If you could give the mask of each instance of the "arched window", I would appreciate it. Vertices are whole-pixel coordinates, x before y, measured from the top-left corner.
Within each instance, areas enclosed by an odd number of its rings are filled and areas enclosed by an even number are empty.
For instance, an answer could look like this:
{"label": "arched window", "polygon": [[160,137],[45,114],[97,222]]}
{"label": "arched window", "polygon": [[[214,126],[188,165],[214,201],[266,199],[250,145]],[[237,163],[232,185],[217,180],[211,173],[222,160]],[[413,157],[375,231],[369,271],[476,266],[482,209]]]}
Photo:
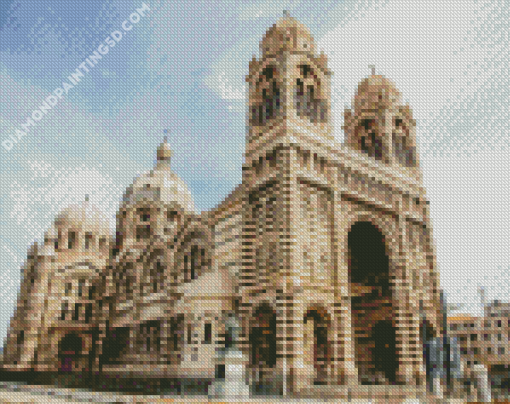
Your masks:
{"label": "arched window", "polygon": [[164,285],[165,275],[165,267],[163,263],[158,259],[155,263],[152,264],[153,267],[151,272],[151,276],[152,292],[156,293],[162,290]]}
{"label": "arched window", "polygon": [[357,130],[357,134],[360,144],[361,151],[368,154],[371,157],[381,160],[383,156],[383,147],[382,140],[380,136],[377,132],[376,123],[374,119],[363,119],[360,123]]}
{"label": "arched window", "polygon": [[307,355],[312,357],[306,359],[313,364],[315,375],[314,384],[318,385],[327,384],[329,364],[330,362],[330,343],[328,339],[328,335],[329,319],[326,312],[322,310],[312,310],[307,313],[304,319],[305,329],[306,329],[305,336],[306,340],[305,345],[308,349]]}
{"label": "arched window", "polygon": [[400,165],[408,167],[416,167],[416,152],[415,148],[411,143],[409,136],[410,136],[409,132],[404,122],[401,118],[395,118],[393,127],[392,138],[393,153],[397,160]]}
{"label": "arched window", "polygon": [[58,350],[59,354],[59,360],[60,364],[59,369],[60,371],[69,372],[74,370],[74,365],[76,360],[80,358],[82,351],[82,339],[73,333],[67,335],[60,341]]}
{"label": "arched window", "polygon": [[77,236],[76,232],[72,231],[68,233],[68,249],[72,249],[74,248],[76,244],[76,240]]}
{"label": "arched window", "polygon": [[273,368],[276,364],[276,314],[269,305],[262,305],[255,313],[251,329],[250,337],[251,359],[251,365],[255,367],[262,368],[266,367]]}
{"label": "arched window", "polygon": [[312,123],[322,123],[327,121],[327,105],[321,94],[321,83],[317,74],[311,66],[306,64],[299,66],[299,76],[296,80],[294,92],[294,99],[297,115],[300,117],[307,117]]}
{"label": "arched window", "polygon": [[255,92],[257,97],[261,97],[260,102],[254,103],[251,108],[251,116],[250,120],[252,125],[257,126],[265,125],[268,121],[276,117],[281,105],[281,100],[280,89],[276,77],[276,68],[273,66],[267,66],[262,72],[255,86],[256,86]]}

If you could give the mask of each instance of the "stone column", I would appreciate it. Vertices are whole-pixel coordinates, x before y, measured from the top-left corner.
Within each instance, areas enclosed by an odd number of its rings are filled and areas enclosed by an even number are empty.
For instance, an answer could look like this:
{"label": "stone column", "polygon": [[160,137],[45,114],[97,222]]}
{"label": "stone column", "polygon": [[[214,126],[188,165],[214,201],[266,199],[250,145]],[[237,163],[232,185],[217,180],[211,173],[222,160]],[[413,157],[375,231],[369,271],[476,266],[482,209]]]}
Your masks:
{"label": "stone column", "polygon": [[334,228],[335,236],[334,243],[336,251],[336,276],[337,288],[335,292],[334,316],[337,320],[338,327],[335,331],[338,342],[335,354],[337,366],[334,372],[336,384],[358,385],[358,371],[355,360],[355,338],[352,323],[351,298],[349,294],[349,272],[347,255],[348,251],[348,213],[343,207],[342,194],[336,186],[334,196]]}
{"label": "stone column", "polygon": [[393,163],[392,139],[393,121],[393,113],[390,109],[386,109],[379,112],[378,116],[379,124],[378,126],[380,135],[382,140],[383,154],[383,159],[386,163],[391,164]]}
{"label": "stone column", "polygon": [[43,246],[35,272],[34,288],[28,297],[29,303],[27,314],[27,328],[24,335],[24,341],[21,355],[18,364],[25,368],[29,368],[33,364],[37,362],[37,349],[39,345],[39,340],[41,335],[44,317],[44,308],[46,304],[50,275],[55,271],[55,253],[53,244]]}
{"label": "stone column", "polygon": [[405,219],[402,215],[401,209],[397,215],[397,225],[395,229],[395,237],[398,237],[398,242],[394,243],[396,259],[393,264],[395,279],[394,296],[393,301],[397,318],[396,324],[397,328],[396,332],[397,338],[397,347],[400,351],[399,356],[400,365],[397,372],[397,380],[406,385],[415,385],[413,370],[415,360],[412,357],[411,339],[414,338],[413,327],[415,327],[409,299],[410,295],[410,278],[408,275],[407,260],[407,256],[405,247],[407,243],[407,235]]}

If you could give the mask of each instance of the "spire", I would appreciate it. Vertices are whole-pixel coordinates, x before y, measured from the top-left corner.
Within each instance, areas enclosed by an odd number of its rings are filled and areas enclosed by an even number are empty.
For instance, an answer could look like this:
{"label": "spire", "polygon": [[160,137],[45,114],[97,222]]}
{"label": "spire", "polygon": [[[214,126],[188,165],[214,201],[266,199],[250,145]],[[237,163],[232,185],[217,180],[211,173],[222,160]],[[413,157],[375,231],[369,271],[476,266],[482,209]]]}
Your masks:
{"label": "spire", "polygon": [[85,197],[85,202],[89,202],[89,194],[86,194]]}
{"label": "spire", "polygon": [[369,65],[369,69],[370,67],[372,74],[371,72],[372,76],[375,76],[375,65]]}
{"label": "spire", "polygon": [[283,13],[283,17],[286,18],[290,18],[290,15],[288,11],[286,10],[284,10]]}

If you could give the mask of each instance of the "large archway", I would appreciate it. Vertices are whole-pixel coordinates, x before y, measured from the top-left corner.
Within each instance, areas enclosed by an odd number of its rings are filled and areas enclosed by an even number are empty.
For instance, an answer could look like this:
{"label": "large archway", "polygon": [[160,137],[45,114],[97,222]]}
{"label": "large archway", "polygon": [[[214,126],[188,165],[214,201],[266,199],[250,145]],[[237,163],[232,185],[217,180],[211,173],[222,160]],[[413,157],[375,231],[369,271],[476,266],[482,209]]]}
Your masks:
{"label": "large archway", "polygon": [[[384,236],[376,226],[369,222],[357,222],[352,227],[348,235],[348,261],[352,316],[352,325],[354,333],[355,349],[355,360],[359,376],[359,382],[365,385],[394,383],[398,360],[396,353],[396,338],[392,323],[393,314],[390,275],[390,262]],[[390,351],[395,353],[389,356]]]}
{"label": "large archway", "polygon": [[73,333],[72,334],[68,334],[60,341],[59,346],[59,371],[64,372],[72,372],[75,368],[76,362],[80,359],[82,351],[82,339],[78,336]]}
{"label": "large archway", "polygon": [[252,321],[249,338],[250,350],[250,366],[252,370],[252,375],[254,392],[260,394],[272,393],[275,387],[274,382],[274,377],[276,365],[277,344],[276,313],[269,305],[263,303],[255,312]]}
{"label": "large archway", "polygon": [[331,348],[329,344],[328,333],[328,329],[330,325],[330,320],[328,314],[324,310],[319,309],[307,311],[304,319],[305,331],[305,345],[307,348],[307,362],[311,363],[314,369],[313,385],[323,385],[327,384],[331,357]]}

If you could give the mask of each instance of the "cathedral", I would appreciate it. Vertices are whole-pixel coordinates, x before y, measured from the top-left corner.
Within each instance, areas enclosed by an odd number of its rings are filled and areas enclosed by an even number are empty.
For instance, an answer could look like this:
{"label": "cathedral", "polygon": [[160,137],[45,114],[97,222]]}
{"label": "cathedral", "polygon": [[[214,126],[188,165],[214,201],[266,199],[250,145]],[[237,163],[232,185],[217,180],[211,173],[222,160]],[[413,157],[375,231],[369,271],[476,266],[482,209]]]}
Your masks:
{"label": "cathedral", "polygon": [[241,183],[214,209],[197,214],[189,187],[171,170],[172,148],[166,139],[158,148],[155,168],[141,175],[126,189],[116,219],[116,235],[111,235],[108,218],[88,200],[59,212],[42,243],[33,244],[23,267],[20,293],[5,345],[3,371],[66,376],[78,383],[116,389],[157,385],[159,389],[240,395],[270,394],[309,397],[366,397],[384,392],[404,396],[425,391],[429,383],[422,351],[426,340],[442,334],[439,289],[428,204],[422,182],[411,107],[401,104],[401,94],[390,80],[374,72],[359,83],[351,108],[344,110],[344,143],[338,143],[333,135],[330,98],[331,74],[325,53],[317,54],[309,29],[287,14],[268,30],[260,43],[260,56],[251,60],[246,80],[249,86],[246,143]]}

